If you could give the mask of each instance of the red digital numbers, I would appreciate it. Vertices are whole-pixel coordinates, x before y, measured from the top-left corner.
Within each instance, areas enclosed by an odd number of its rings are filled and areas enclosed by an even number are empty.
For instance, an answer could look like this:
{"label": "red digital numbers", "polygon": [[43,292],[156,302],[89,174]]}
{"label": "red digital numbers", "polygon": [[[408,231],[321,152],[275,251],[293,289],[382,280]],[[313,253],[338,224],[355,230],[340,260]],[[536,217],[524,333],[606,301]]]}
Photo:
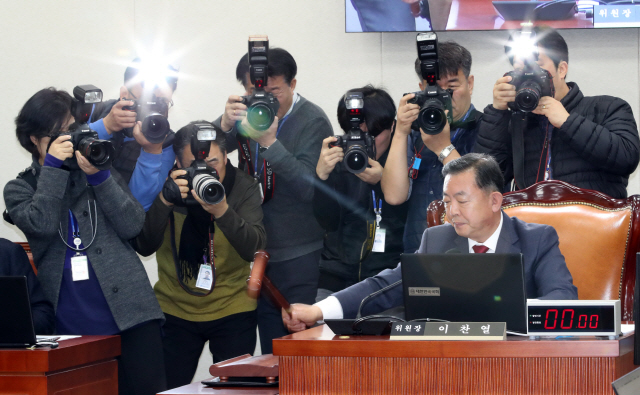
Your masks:
{"label": "red digital numbers", "polygon": [[[565,309],[567,310],[563,310],[561,324],[561,329],[571,329],[573,325],[574,311],[573,309]],[[565,321],[567,321],[567,318],[568,318],[568,323],[565,327]],[[569,314],[566,313],[570,313],[570,317],[569,317],[565,317]]]}
{"label": "red digital numbers", "polygon": [[[558,318],[560,315],[560,329],[565,330],[572,329],[574,324],[575,310],[573,309],[563,309],[561,315],[557,309],[547,309],[544,324],[544,329],[553,330],[557,329]],[[589,327],[590,329],[594,329],[598,328],[598,324],[599,318],[598,314],[593,314],[589,316],[582,314],[578,316],[577,328],[582,329]]]}
{"label": "red digital numbers", "polygon": [[[558,310],[556,309],[549,309],[546,314],[544,326],[544,329],[555,329],[557,324]],[[549,321],[550,321],[549,317],[551,313],[555,313],[551,324]]]}

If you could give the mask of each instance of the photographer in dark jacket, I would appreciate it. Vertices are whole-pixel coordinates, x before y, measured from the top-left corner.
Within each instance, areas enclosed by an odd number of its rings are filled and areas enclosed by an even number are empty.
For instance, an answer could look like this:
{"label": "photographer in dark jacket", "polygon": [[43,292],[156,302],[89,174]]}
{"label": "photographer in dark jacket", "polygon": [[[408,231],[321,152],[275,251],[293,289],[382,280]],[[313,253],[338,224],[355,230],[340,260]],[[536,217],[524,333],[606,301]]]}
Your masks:
{"label": "photographer in dark jacket", "polygon": [[[370,134],[374,142],[376,155],[374,159],[369,158],[369,165],[363,172],[355,174],[348,171],[343,164],[344,152],[341,146],[329,146],[338,139],[332,136],[324,139],[316,170],[317,180],[313,201],[314,214],[318,222],[326,231],[320,265],[318,300],[376,274],[382,270],[395,267],[403,250],[402,237],[407,214],[407,204],[393,206],[386,203],[380,185],[383,168],[386,162],[392,137],[396,110],[394,102],[386,91],[368,85],[359,89],[354,89],[349,92],[361,92],[364,99],[363,113],[364,121],[360,126],[361,130]],[[346,133],[352,128],[345,102],[345,95],[338,102],[337,117],[342,128]],[[384,240],[378,237],[379,242],[374,244],[375,232],[384,232]],[[380,214],[380,223],[376,222],[376,211]]]}
{"label": "photographer in dark jacket", "polygon": [[624,100],[609,96],[585,97],[576,83],[566,81],[568,70],[568,46],[557,31],[547,27],[535,27],[534,31],[537,37],[538,65],[550,73],[555,91],[554,97],[545,96],[540,99],[537,108],[523,117],[517,112],[509,111],[508,104],[516,98],[516,87],[510,83],[512,76],[498,78],[493,90],[493,104],[486,107],[474,150],[494,156],[500,165],[507,182],[515,179],[515,189],[523,189],[537,182],[550,179],[565,181],[581,188],[596,190],[615,198],[625,198],[629,175],[635,170],[640,159],[640,142],[637,128],[631,108]]}
{"label": "photographer in dark jacket", "polygon": [[[208,340],[214,363],[245,354],[252,354],[256,345],[256,301],[247,295],[247,281],[250,273],[250,263],[256,250],[264,248],[266,241],[259,185],[252,177],[236,169],[227,159],[225,134],[219,130],[211,144],[205,163],[216,170],[227,195],[218,204],[207,204],[188,188],[188,180],[177,178],[186,174],[185,168],[190,166],[195,159],[191,149],[192,137],[197,135],[200,126],[214,128],[207,121],[196,121],[180,129],[176,134],[173,146],[177,159],[177,169],[172,171],[162,190],[147,213],[144,228],[135,240],[137,251],[146,257],[156,252],[159,280],[153,288],[166,318],[163,341],[168,388],[173,388],[189,384],[194,376],[203,347]],[[186,206],[174,205],[175,199],[185,199],[192,195],[197,204]]]}
{"label": "photographer in dark jacket", "polygon": [[[5,239],[0,238],[0,276],[25,276],[27,279],[28,290],[35,332],[39,335],[46,335],[53,334],[55,329],[55,316],[52,304],[46,299],[41,286],[35,274],[25,250],[17,244]],[[5,301],[7,304],[11,301]]]}

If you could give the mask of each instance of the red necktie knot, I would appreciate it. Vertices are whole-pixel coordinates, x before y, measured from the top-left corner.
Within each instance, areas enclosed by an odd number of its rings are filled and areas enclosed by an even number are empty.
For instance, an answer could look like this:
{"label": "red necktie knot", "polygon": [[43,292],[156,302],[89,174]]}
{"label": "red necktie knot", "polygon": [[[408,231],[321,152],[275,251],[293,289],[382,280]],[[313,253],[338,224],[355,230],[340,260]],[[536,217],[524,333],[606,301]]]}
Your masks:
{"label": "red necktie knot", "polygon": [[490,248],[484,245],[478,244],[473,246],[472,247],[475,253],[486,253],[489,249]]}

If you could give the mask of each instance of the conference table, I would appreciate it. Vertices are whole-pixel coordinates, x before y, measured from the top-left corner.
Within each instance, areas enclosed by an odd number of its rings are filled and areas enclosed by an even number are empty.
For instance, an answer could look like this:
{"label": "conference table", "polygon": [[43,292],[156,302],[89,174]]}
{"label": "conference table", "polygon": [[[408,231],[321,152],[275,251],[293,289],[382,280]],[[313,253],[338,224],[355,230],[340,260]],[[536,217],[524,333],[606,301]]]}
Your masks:
{"label": "conference table", "polygon": [[448,341],[390,340],[388,336],[336,336],[325,324],[311,329],[273,340],[273,354],[279,356],[280,394],[412,394],[417,393],[440,394],[493,394],[497,393],[524,394],[613,394],[611,382],[636,368],[633,364],[633,334],[627,334],[615,340],[597,337],[584,337],[563,339],[545,338],[533,340],[528,337],[510,336],[504,341]]}
{"label": "conference table", "polygon": [[4,394],[65,395],[87,394],[96,395],[118,395],[118,366],[115,358],[120,355],[121,342],[119,336],[83,336],[78,338],[60,341],[57,348],[46,347],[31,349],[22,349],[12,348],[0,349],[0,393]]}

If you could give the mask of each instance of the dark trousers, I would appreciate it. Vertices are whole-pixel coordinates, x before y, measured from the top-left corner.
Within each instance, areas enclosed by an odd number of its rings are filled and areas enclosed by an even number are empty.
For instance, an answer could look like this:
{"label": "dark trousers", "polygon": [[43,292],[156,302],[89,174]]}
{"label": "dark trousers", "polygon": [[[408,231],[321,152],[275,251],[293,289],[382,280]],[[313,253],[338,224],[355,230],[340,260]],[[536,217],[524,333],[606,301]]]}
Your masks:
{"label": "dark trousers", "polygon": [[[291,304],[296,303],[311,304],[315,303],[318,285],[319,271],[319,261],[322,249],[307,254],[290,260],[278,262],[271,262],[267,265],[266,274],[273,283],[287,300]],[[263,294],[258,301],[258,324],[262,354],[272,353],[272,340],[289,334],[283,323],[281,311],[272,304]]]}
{"label": "dark trousers", "polygon": [[135,327],[120,333],[121,341],[121,355],[118,359],[119,395],[153,395],[168,389],[165,377],[165,368],[162,350],[162,340],[160,323],[157,319]]}
{"label": "dark trousers", "polygon": [[168,388],[172,389],[191,383],[196,370],[205,343],[209,340],[209,349],[212,354],[214,363],[229,359],[244,354],[253,354],[256,346],[256,329],[257,323],[256,310],[235,314],[212,321],[200,322],[188,321],[165,313],[166,319],[164,327],[163,347]]}

